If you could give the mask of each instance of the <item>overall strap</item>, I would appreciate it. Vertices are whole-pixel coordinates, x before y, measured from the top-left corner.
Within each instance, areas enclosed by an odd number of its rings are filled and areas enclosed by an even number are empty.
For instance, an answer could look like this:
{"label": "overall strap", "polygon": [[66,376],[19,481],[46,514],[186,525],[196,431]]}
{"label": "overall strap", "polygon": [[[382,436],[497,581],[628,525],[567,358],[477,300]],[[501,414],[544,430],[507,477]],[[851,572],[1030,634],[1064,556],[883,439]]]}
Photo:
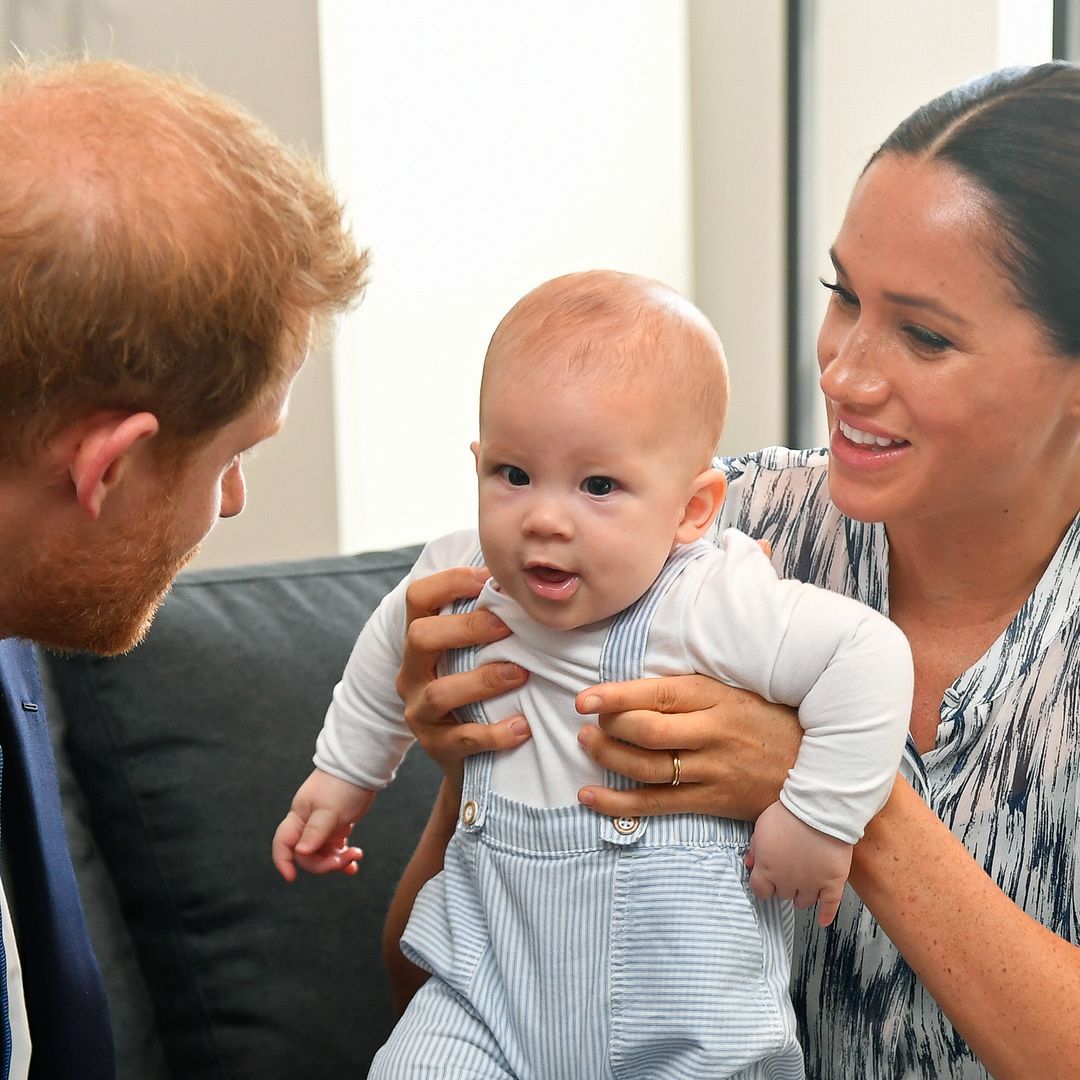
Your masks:
{"label": "overall strap", "polygon": [[[89,941],[82,905],[68,850],[42,690],[32,649],[25,641],[0,640],[0,739],[3,774],[3,853],[11,872],[11,899],[15,914],[26,1002],[33,1044],[30,1073],[33,1080],[112,1080],[114,1069],[111,1028],[101,975]],[[5,1035],[10,1039],[4,987]]]}
{"label": "overall strap", "polygon": [[[469,831],[477,831],[482,827],[486,818],[487,802],[486,796],[489,786],[494,754],[489,751],[472,755],[465,760],[461,807],[459,820],[462,827]],[[476,666],[477,646],[471,645],[458,649],[448,650],[445,655],[448,673],[459,674],[473,670]],[[459,721],[465,723],[489,723],[482,701],[465,704],[454,712]],[[454,614],[464,614],[475,610],[478,598],[464,598],[454,602],[452,609]],[[467,566],[482,566],[484,562],[482,553],[478,547]]]}
{"label": "overall strap", "polygon": [[[679,546],[671,556],[650,588],[634,603],[616,617],[610,629],[601,655],[599,677],[601,682],[619,682],[642,678],[650,628],[660,602],[688,566],[713,549],[713,545],[702,539],[691,544]],[[600,817],[600,838],[609,843],[619,845],[634,844],[643,836],[648,826],[648,818],[614,818]],[[626,790],[643,785],[608,769],[605,773],[605,784],[617,790]]]}

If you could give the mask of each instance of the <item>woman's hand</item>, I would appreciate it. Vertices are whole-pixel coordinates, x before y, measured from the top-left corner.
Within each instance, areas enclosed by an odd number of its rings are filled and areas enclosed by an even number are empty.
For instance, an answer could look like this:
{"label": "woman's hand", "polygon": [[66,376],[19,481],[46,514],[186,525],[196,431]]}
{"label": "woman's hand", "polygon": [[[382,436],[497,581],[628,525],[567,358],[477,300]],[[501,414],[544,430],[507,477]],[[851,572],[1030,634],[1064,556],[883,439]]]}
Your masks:
{"label": "woman's hand", "polygon": [[439,572],[411,583],[406,593],[407,627],[403,659],[395,687],[405,706],[405,721],[425,751],[437,762],[455,790],[460,791],[464,758],[479,752],[511,749],[531,737],[524,717],[511,717],[492,725],[458,723],[450,711],[465,704],[490,698],[522,685],[528,673],[513,663],[487,664],[467,673],[437,677],[437,664],[442,653],[449,649],[491,643],[510,635],[506,626],[486,609],[460,615],[439,615],[440,610],[457,599],[477,596],[489,575],[487,569],[462,567]]}
{"label": "woman's hand", "polygon": [[[579,741],[596,763],[648,786],[627,791],[591,786],[580,789],[579,800],[596,811],[611,816],[645,816],[676,813],[698,813],[752,821],[775,800],[797,755],[802,732],[794,709],[769,703],[754,694],[697,674],[599,685],[583,691],[577,698],[577,709],[582,714],[599,713],[598,725],[587,724],[579,734]],[[676,754],[679,760],[678,785],[674,785]]]}

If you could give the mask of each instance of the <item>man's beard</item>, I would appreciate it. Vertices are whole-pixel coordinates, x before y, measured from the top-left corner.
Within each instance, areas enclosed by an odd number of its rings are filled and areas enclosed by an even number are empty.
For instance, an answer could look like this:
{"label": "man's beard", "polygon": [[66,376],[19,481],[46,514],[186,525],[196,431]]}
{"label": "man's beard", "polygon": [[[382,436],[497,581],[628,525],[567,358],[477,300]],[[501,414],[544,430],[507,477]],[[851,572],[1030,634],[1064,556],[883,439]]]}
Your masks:
{"label": "man's beard", "polygon": [[1,619],[8,633],[56,650],[66,652],[87,651],[104,655],[114,655],[129,651],[143,639],[175,576],[198,551],[198,545],[178,555],[170,524],[161,513],[150,510],[145,519],[120,534],[97,541],[93,527],[86,532],[90,543],[78,550],[70,550],[71,542],[42,539],[34,563],[20,574],[9,592]]}

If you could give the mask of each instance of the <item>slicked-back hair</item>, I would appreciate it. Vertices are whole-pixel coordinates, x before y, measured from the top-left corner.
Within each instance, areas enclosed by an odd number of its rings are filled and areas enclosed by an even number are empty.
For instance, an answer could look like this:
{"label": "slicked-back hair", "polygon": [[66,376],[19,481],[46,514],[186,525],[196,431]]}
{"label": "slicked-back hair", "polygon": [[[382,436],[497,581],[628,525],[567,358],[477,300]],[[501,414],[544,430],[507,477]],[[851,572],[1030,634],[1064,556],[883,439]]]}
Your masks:
{"label": "slicked-back hair", "polygon": [[1062,61],[1033,66],[1000,69],[949,91],[916,110],[895,129],[870,160],[889,154],[932,159],[952,166],[984,192],[993,229],[988,240],[1022,303],[1040,321],[1049,344],[1065,356],[1080,357],[1080,78],[1080,68]]}
{"label": "slicked-back hair", "polygon": [[233,103],[204,90],[190,80],[113,62],[54,60],[17,64],[0,71],[0,462],[22,458],[39,441],[75,418],[103,407],[155,412],[164,446],[196,439],[233,420],[295,367],[307,345],[310,329],[360,297],[367,257],[357,250],[343,224],[341,205],[314,163],[284,147],[266,128]]}

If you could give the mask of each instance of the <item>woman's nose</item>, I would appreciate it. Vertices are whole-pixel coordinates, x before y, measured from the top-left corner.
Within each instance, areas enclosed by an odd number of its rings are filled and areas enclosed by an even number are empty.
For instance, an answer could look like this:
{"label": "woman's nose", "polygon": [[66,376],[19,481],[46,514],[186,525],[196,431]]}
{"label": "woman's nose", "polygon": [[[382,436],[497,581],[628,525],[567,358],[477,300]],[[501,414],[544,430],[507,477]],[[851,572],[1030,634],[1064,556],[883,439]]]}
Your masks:
{"label": "woman's nose", "polygon": [[825,397],[831,401],[863,406],[880,404],[888,398],[889,388],[883,365],[884,351],[881,343],[856,325],[850,327],[843,333],[828,333],[827,323],[819,339],[818,355],[820,371],[819,385]]}

